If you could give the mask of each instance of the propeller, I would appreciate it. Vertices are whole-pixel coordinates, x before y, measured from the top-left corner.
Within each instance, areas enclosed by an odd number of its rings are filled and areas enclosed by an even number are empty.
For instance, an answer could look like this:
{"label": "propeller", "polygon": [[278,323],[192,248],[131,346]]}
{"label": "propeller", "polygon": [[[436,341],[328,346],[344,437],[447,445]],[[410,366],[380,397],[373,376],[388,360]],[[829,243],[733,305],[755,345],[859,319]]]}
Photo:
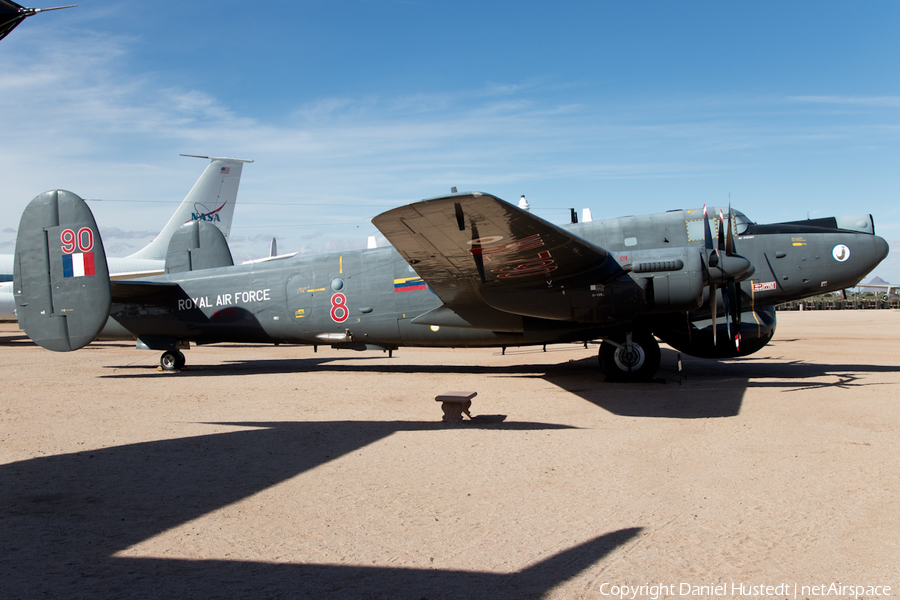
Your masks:
{"label": "propeller", "polygon": [[[742,296],[739,284],[735,280],[728,282],[723,290],[723,301],[727,320],[729,340],[733,340],[736,351],[740,352],[741,333],[741,308]],[[727,229],[725,245],[726,255],[735,255],[734,234],[734,220],[729,199]],[[720,208],[720,220],[723,227],[726,223],[725,218]],[[754,270],[751,264],[751,270],[747,273],[745,278],[751,276]]]}
{"label": "propeller", "polygon": [[729,201],[729,211],[727,233],[725,216],[720,208],[719,215],[719,223],[716,242],[714,243],[708,217],[707,206],[703,208],[704,230],[708,284],[710,288],[710,305],[713,330],[713,342],[717,346],[717,289],[722,288],[723,302],[729,339],[734,341],[736,349],[740,350],[740,321],[741,307],[740,290],[737,284],[752,275],[755,269],[748,259],[736,253],[735,248],[732,213]]}
{"label": "propeller", "polygon": [[710,274],[709,278],[711,319],[712,319],[714,347],[717,345],[717,286],[716,281],[711,275],[713,269],[718,267],[719,261],[719,256],[718,249],[713,247],[712,235],[708,217],[708,212],[705,203],[703,209],[704,237],[707,260],[707,270]]}

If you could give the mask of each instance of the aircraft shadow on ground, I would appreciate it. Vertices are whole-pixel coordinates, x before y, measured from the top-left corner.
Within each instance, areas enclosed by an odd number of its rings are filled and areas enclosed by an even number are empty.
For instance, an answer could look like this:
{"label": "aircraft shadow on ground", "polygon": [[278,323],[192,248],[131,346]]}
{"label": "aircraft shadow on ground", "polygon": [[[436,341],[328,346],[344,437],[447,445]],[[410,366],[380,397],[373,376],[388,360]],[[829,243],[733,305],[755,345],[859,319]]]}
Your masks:
{"label": "aircraft shadow on ground", "polygon": [[[252,495],[394,433],[440,426],[405,422],[221,423],[255,429],[143,443],[27,460],[0,466],[0,508],[0,577],[7,598],[63,597],[144,598],[287,598],[310,597],[349,598],[539,598],[555,586],[592,565],[639,534],[640,527],[607,532],[517,572],[500,574],[486,572],[319,564],[277,564],[242,561],[115,557],[116,553],[166,531]],[[512,428],[551,429],[561,426],[519,423]],[[347,498],[356,510],[365,506],[365,498]],[[302,531],[284,531],[283,536],[302,535]],[[490,429],[507,428],[510,424],[491,424]],[[386,485],[403,486],[402,482],[391,480]]]}
{"label": "aircraft shadow on ground", "polygon": [[762,388],[785,393],[827,387],[850,387],[879,384],[863,383],[864,373],[900,372],[900,366],[857,364],[833,364],[797,361],[785,362],[774,359],[749,357],[727,360],[711,360],[682,356],[683,371],[677,371],[678,352],[663,347],[661,368],[654,383],[630,384],[605,382],[596,371],[596,358],[588,358],[561,365],[541,377],[617,415],[637,417],[672,418],[702,418],[733,417],[739,414],[746,390],[753,388]]}
{"label": "aircraft shadow on ground", "polygon": [[0,347],[12,347],[29,345],[30,346],[37,346],[28,336],[23,333],[15,332],[17,333],[10,333],[8,332],[0,335]]}
{"label": "aircraft shadow on ground", "polygon": [[[677,371],[678,352],[663,347],[661,367],[654,383],[634,384],[607,382],[599,368],[596,356],[565,362],[554,362],[553,353],[526,353],[527,360],[534,361],[535,355],[544,357],[544,362],[504,366],[392,364],[380,354],[352,353],[344,357],[320,357],[291,359],[230,361],[213,365],[191,365],[181,373],[161,374],[154,367],[108,366],[113,371],[104,378],[207,377],[236,376],[252,374],[302,374],[308,372],[368,373],[407,375],[430,374],[470,374],[494,377],[527,377],[545,380],[616,415],[655,418],[712,418],[733,417],[739,414],[747,388],[767,388],[775,392],[792,392],[807,389],[872,385],[861,380],[864,373],[900,372],[900,366],[853,364],[830,364],[800,361],[784,362],[776,359],[748,357],[726,360],[709,360],[682,356],[683,371]],[[479,398],[479,406],[484,408],[487,398]],[[836,381],[820,381],[834,377]]]}

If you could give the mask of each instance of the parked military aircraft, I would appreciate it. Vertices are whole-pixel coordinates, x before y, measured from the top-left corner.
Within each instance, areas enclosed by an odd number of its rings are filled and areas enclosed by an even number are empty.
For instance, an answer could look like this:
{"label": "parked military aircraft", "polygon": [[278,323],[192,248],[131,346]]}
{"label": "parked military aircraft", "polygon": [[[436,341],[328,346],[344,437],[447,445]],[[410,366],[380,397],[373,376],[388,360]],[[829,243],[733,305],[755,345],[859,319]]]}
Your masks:
{"label": "parked military aircraft", "polygon": [[68,8],[76,7],[78,5],[71,5],[48,8],[26,8],[10,0],[0,0],[0,41],[5,37],[26,18],[34,15],[38,13]]}
{"label": "parked military aircraft", "polygon": [[880,299],[884,302],[887,302],[898,297],[896,292],[900,289],[900,285],[886,284],[874,284],[870,283],[868,284],[860,285],[858,289],[862,292],[872,292],[872,291],[880,293],[879,290],[885,290]]}
{"label": "parked military aircraft", "polygon": [[[165,272],[165,261],[169,240],[181,225],[192,220],[204,220],[212,223],[221,229],[227,240],[229,234],[243,165],[253,160],[200,156],[191,157],[209,159],[210,162],[163,229],[152,242],[137,252],[122,258],[108,257],[107,262],[112,279],[124,279],[161,274]],[[12,320],[16,318],[14,297],[12,287],[14,255],[4,253],[0,258],[0,319]]]}
{"label": "parked military aircraft", "polygon": [[657,337],[686,354],[710,358],[744,356],[761,349],[775,334],[775,304],[853,286],[888,254],[888,244],[875,234],[871,215],[758,225],[738,211],[679,210],[559,227],[486,193],[459,193],[402,206],[379,215],[372,221],[394,246],[233,267],[228,245],[218,230],[201,221],[184,225],[169,243],[165,275],[130,281],[108,280],[101,239],[89,209],[77,195],[61,190],[42,193],[25,209],[18,232],[14,285],[20,323],[32,340],[53,351],[75,350],[100,337],[136,338],[138,348],[162,350],[161,366],[166,369],[181,369],[189,343],[237,342],[327,344],[337,348],[393,350],[401,346],[500,347],[601,340],[600,363],[608,378],[635,381],[651,379],[661,364]]}

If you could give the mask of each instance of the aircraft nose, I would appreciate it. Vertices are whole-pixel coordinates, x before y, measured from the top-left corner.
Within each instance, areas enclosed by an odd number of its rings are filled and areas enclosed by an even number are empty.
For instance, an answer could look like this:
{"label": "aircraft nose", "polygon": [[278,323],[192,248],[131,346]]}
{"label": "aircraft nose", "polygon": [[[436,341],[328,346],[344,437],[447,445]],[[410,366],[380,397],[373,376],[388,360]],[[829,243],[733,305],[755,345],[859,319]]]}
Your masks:
{"label": "aircraft nose", "polygon": [[889,252],[889,246],[886,240],[878,236],[868,235],[869,241],[869,248],[864,253],[863,261],[866,272],[871,271],[886,258]]}
{"label": "aircraft nose", "polygon": [[889,246],[886,240],[878,236],[875,236],[875,245],[876,253],[881,252],[882,256],[879,262],[887,257],[889,253]]}

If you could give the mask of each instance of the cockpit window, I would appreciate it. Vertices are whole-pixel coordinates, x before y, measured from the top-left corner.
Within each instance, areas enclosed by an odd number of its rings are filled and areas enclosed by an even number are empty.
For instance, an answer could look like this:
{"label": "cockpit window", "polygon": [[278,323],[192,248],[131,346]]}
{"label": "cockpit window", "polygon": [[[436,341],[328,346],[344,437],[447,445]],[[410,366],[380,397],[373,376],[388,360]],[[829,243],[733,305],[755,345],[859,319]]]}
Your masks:
{"label": "cockpit window", "polygon": [[[687,232],[689,241],[702,241],[705,237],[702,214],[702,211],[690,211],[689,214],[696,217],[686,219]],[[743,235],[753,223],[742,213],[736,210],[732,210],[732,216],[735,227],[734,231],[736,235]],[[719,219],[719,208],[713,207],[708,209],[708,218],[710,226],[711,234],[716,239],[718,235]]]}
{"label": "cockpit window", "polygon": [[732,210],[733,214],[734,221],[735,227],[735,231],[737,235],[742,235],[746,232],[748,228],[753,222],[748,219],[744,214],[736,210]]}

